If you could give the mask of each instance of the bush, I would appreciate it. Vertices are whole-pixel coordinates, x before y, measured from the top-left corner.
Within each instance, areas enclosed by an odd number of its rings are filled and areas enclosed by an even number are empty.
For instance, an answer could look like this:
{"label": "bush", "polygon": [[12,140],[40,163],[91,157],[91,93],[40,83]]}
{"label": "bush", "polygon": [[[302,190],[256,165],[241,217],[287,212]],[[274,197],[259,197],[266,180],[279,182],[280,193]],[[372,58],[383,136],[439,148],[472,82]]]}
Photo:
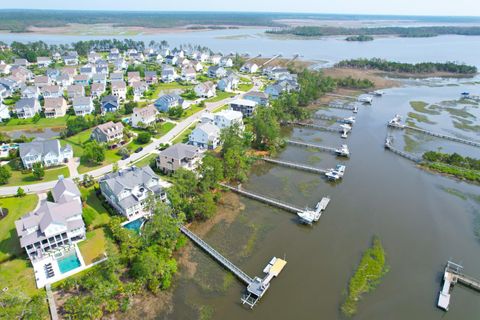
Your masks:
{"label": "bush", "polygon": [[0,185],[2,185],[7,184],[11,176],[11,174],[10,169],[6,166],[0,166]]}
{"label": "bush", "polygon": [[139,144],[146,144],[150,142],[151,138],[151,134],[148,132],[143,132],[139,133],[137,138],[136,141]]}

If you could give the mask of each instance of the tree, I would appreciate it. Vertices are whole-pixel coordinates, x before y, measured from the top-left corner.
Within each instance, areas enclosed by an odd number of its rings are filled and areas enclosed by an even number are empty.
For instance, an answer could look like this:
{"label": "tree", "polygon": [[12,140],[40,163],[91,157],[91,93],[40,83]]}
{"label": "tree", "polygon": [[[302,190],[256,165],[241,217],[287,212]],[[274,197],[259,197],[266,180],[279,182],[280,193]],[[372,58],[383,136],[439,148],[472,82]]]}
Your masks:
{"label": "tree", "polygon": [[211,153],[207,153],[203,158],[201,164],[198,169],[200,177],[199,186],[202,191],[206,191],[210,189],[215,188],[218,182],[224,178],[223,174],[223,170],[222,161]]}
{"label": "tree", "polygon": [[182,106],[179,106],[175,107],[171,107],[168,111],[168,113],[169,117],[173,119],[177,119],[181,118],[184,112]]}
{"label": "tree", "polygon": [[269,108],[259,108],[253,117],[252,122],[253,129],[254,135],[254,139],[253,144],[254,148],[261,150],[274,150],[280,146],[282,142],[280,135],[280,126],[273,109]]}
{"label": "tree", "polygon": [[43,179],[45,175],[45,171],[43,166],[42,164],[37,162],[38,163],[34,163],[32,169],[32,174],[35,180],[41,180]]}
{"label": "tree", "polygon": [[198,195],[195,198],[192,205],[192,209],[194,216],[198,219],[206,220],[210,218],[215,214],[216,210],[216,206],[212,192],[205,192]]}
{"label": "tree", "polygon": [[105,159],[105,148],[101,145],[95,140],[93,140],[85,144],[83,154],[81,158],[82,161],[89,164],[95,164],[102,163]]}
{"label": "tree", "polygon": [[26,194],[23,188],[19,187],[17,190],[16,197],[24,197]]}
{"label": "tree", "polygon": [[140,133],[139,133],[136,140],[138,144],[146,144],[150,142],[151,140],[151,134],[148,132],[142,132]]}
{"label": "tree", "polygon": [[3,165],[5,166],[0,166],[0,185],[2,185],[7,184],[12,175],[10,169],[7,167],[9,166]]}
{"label": "tree", "polygon": [[226,179],[231,180],[244,181],[247,177],[248,170],[249,168],[248,159],[242,148],[238,146],[235,146],[228,149],[224,156],[224,175]]}

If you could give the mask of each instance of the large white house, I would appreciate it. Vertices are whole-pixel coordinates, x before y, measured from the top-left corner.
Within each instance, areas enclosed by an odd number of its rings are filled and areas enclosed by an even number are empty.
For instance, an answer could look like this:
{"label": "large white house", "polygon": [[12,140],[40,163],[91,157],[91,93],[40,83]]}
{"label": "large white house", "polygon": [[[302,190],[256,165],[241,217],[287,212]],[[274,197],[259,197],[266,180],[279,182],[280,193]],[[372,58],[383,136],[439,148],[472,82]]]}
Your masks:
{"label": "large white house", "polygon": [[244,128],[243,119],[242,113],[238,111],[228,110],[222,110],[222,111],[215,114],[214,117],[214,124],[221,129],[228,128],[232,126],[233,125],[237,124],[242,131]]}
{"label": "large white house", "polygon": [[32,168],[33,164],[40,163],[44,166],[47,167],[59,165],[67,161],[73,157],[73,151],[70,145],[68,143],[65,147],[61,147],[59,140],[39,140],[27,143],[21,143],[19,146],[19,153],[25,168]]}
{"label": "large white house", "polygon": [[216,94],[216,88],[214,83],[210,81],[206,81],[208,82],[200,83],[194,87],[194,89],[196,96],[204,98],[210,98],[215,96]]}
{"label": "large white house", "polygon": [[134,108],[131,120],[132,127],[147,127],[155,123],[156,121],[157,116],[159,113],[155,107],[150,105],[144,108]]}
{"label": "large white house", "polygon": [[215,149],[220,143],[220,129],[215,125],[211,123],[202,123],[197,126],[191,133],[189,136],[189,143],[195,146],[206,149]]}

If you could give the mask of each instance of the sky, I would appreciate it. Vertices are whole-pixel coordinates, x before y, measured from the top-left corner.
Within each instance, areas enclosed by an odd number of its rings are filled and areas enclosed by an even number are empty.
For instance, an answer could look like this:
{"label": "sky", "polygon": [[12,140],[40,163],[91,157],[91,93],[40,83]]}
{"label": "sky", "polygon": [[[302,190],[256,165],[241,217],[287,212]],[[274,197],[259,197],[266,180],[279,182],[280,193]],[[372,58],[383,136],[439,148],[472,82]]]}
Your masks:
{"label": "sky", "polygon": [[420,15],[473,16],[480,16],[480,0],[354,0],[239,0],[235,1],[215,0],[182,0],[178,1],[160,0],[82,0],[78,1],[62,0],[23,0],[13,1],[1,0],[0,8],[7,9],[11,8],[24,9],[61,9],[102,10],[171,11],[238,11],[287,12],[360,14]]}

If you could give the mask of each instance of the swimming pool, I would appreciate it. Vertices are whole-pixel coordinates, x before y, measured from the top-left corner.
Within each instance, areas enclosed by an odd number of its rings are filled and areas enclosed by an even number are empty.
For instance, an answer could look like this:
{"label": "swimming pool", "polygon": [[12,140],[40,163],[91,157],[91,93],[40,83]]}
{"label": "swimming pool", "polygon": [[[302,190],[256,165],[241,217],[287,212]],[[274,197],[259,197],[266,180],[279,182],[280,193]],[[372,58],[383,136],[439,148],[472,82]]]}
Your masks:
{"label": "swimming pool", "polygon": [[80,260],[78,258],[75,252],[72,254],[68,255],[61,258],[57,260],[57,262],[60,272],[63,274],[70,271],[75,269],[81,266]]}
{"label": "swimming pool", "polygon": [[140,230],[143,225],[145,221],[145,219],[143,218],[139,218],[124,225],[124,229],[125,228],[129,230],[132,230],[138,233],[140,233]]}

